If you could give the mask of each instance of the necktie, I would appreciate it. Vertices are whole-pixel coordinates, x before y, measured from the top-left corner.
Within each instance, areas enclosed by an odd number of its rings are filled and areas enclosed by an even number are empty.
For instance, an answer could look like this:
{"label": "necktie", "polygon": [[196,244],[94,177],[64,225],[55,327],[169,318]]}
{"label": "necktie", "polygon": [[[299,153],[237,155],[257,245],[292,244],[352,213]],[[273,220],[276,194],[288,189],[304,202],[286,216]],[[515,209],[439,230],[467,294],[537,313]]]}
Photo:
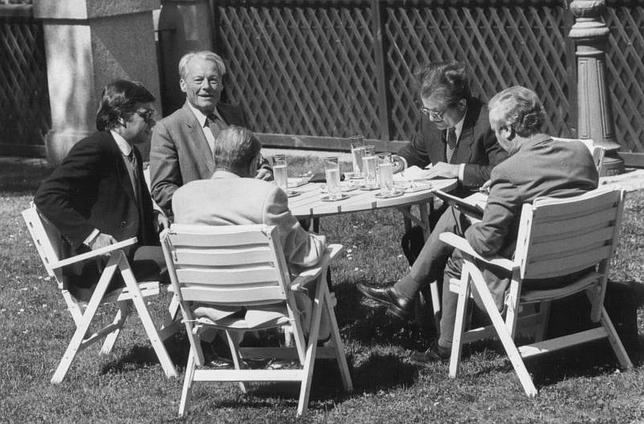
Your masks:
{"label": "necktie", "polygon": [[446,158],[448,163],[450,162],[456,147],[457,141],[455,129],[454,127],[447,129],[446,140]]}
{"label": "necktie", "polygon": [[139,186],[138,182],[139,180],[138,169],[138,165],[136,157],[133,150],[131,150],[130,154],[126,156],[128,160],[129,166],[129,172],[132,185],[135,197],[138,202],[139,196]]}
{"label": "necktie", "polygon": [[226,127],[225,123],[214,113],[207,116],[206,124],[210,130],[214,138],[216,139],[220,131]]}

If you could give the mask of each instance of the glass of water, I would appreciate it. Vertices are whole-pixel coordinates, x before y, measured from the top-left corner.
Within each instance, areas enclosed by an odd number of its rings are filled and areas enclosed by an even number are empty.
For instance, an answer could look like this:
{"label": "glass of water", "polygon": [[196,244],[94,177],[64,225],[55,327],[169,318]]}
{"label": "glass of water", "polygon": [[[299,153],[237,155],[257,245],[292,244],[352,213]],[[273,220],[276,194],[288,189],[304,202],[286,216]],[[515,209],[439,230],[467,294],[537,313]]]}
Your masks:
{"label": "glass of water", "polygon": [[382,196],[391,196],[394,192],[393,170],[394,166],[392,159],[390,154],[380,154],[379,157],[378,169],[379,175],[379,184]]}
{"label": "glass of water", "polygon": [[340,183],[340,174],[338,156],[332,156],[330,157],[326,157],[323,159],[325,172],[326,184],[327,188],[328,196],[330,200],[338,200],[342,198],[342,195]]}
{"label": "glass of water", "polygon": [[373,145],[365,146],[365,154],[362,159],[363,163],[363,167],[364,187],[368,189],[378,189],[378,158],[375,154],[375,148]]}
{"label": "glass of water", "polygon": [[285,154],[275,154],[273,157],[273,173],[274,179],[277,185],[285,191],[287,191],[288,187],[287,163]]}
{"label": "glass of water", "polygon": [[353,173],[355,177],[362,176],[363,172],[363,163],[362,159],[364,156],[365,151],[364,140],[362,135],[351,136],[350,138],[352,158],[352,163]]}

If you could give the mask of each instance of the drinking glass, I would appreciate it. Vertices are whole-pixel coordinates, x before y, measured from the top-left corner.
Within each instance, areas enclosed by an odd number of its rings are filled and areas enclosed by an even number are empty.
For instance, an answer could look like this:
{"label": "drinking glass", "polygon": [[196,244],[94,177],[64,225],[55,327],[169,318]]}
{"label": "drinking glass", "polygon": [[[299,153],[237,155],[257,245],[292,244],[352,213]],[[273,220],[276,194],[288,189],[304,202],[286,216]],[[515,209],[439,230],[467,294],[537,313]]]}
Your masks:
{"label": "drinking glass", "polygon": [[273,172],[274,180],[279,187],[286,191],[287,191],[288,187],[287,164],[286,158],[285,154],[275,154],[273,157]]}
{"label": "drinking glass", "polygon": [[325,171],[326,183],[328,194],[330,200],[337,200],[342,198],[342,195],[340,183],[340,174],[338,156],[333,156],[331,157],[325,157],[323,161]]}
{"label": "drinking glass", "polygon": [[368,189],[374,189],[378,188],[378,174],[377,170],[378,164],[378,158],[375,154],[375,149],[373,145],[365,146],[365,155],[362,159],[363,165],[364,187]]}
{"label": "drinking glass", "polygon": [[363,164],[362,159],[364,156],[365,151],[364,140],[362,135],[358,135],[350,137],[352,158],[352,162],[353,174],[357,177],[362,176],[363,172]]}
{"label": "drinking glass", "polygon": [[383,154],[379,156],[378,170],[379,174],[379,185],[381,190],[381,194],[385,196],[389,196],[393,194],[394,190],[393,171],[394,164],[391,159],[391,154]]}

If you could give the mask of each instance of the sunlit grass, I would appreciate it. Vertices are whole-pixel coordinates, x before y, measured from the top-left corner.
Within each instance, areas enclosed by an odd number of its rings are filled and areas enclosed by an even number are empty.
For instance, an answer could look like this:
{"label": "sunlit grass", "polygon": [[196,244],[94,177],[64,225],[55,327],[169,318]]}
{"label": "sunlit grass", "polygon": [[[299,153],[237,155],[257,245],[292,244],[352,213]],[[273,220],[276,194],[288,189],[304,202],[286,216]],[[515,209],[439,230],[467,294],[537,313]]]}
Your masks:
{"label": "sunlit grass", "polygon": [[[643,355],[634,351],[635,370],[620,373],[605,344],[596,344],[527,363],[541,394],[534,400],[525,397],[510,365],[496,343],[478,344],[467,353],[459,379],[447,379],[447,364],[439,363],[426,367],[413,366],[407,359],[412,350],[425,348],[429,342],[413,324],[401,325],[379,310],[366,307],[355,289],[355,283],[382,284],[403,276],[408,266],[398,243],[403,232],[400,214],[392,209],[369,213],[355,213],[321,220],[321,230],[331,241],[343,243],[347,250],[333,268],[333,280],[338,300],[337,314],[354,379],[355,393],[343,394],[335,366],[325,361],[317,364],[308,416],[301,422],[397,422],[637,422],[644,419],[644,374],[639,366]],[[2,164],[0,172],[0,297],[0,422],[183,422],[176,417],[183,378],[166,380],[136,316],[130,320],[111,357],[98,358],[99,345],[91,347],[76,359],[64,383],[55,386],[48,383],[73,333],[74,325],[53,282],[49,281],[19,213],[27,207],[40,180],[50,172],[46,167],[31,163]],[[297,389],[278,395],[274,386],[252,387],[249,395],[242,395],[235,384],[197,384],[187,422],[294,422],[297,400]],[[629,194],[620,244],[610,277],[615,280],[643,282],[644,232],[644,192]],[[188,351],[185,336],[180,334],[166,343],[182,373]],[[294,172],[320,165],[302,160],[291,162]],[[153,302],[151,307],[158,315],[168,297]],[[100,313],[103,320],[111,319],[110,310]],[[639,333],[644,329],[640,307]]]}

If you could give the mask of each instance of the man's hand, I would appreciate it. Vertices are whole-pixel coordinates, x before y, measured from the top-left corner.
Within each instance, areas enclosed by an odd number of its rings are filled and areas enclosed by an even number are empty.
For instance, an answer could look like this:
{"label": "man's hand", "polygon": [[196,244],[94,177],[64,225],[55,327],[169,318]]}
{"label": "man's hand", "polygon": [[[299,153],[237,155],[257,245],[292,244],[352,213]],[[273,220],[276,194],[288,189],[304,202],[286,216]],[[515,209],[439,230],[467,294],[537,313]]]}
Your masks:
{"label": "man's hand", "polygon": [[273,179],[273,174],[271,168],[262,167],[260,168],[259,168],[255,177],[256,179],[260,179],[266,181],[272,181]]}
{"label": "man's hand", "polygon": [[434,166],[430,168],[430,171],[427,175],[428,178],[437,178],[435,177],[444,178],[458,178],[459,174],[460,164],[450,164],[443,162],[437,162]]}
{"label": "man's hand", "polygon": [[91,250],[97,250],[104,247],[117,243],[117,240],[112,236],[108,234],[99,233],[90,244],[89,246]]}
{"label": "man's hand", "polygon": [[170,225],[169,219],[167,217],[164,213],[160,212],[158,212],[156,218],[157,218],[156,222],[156,226],[155,231],[160,232],[165,229],[169,229]]}

